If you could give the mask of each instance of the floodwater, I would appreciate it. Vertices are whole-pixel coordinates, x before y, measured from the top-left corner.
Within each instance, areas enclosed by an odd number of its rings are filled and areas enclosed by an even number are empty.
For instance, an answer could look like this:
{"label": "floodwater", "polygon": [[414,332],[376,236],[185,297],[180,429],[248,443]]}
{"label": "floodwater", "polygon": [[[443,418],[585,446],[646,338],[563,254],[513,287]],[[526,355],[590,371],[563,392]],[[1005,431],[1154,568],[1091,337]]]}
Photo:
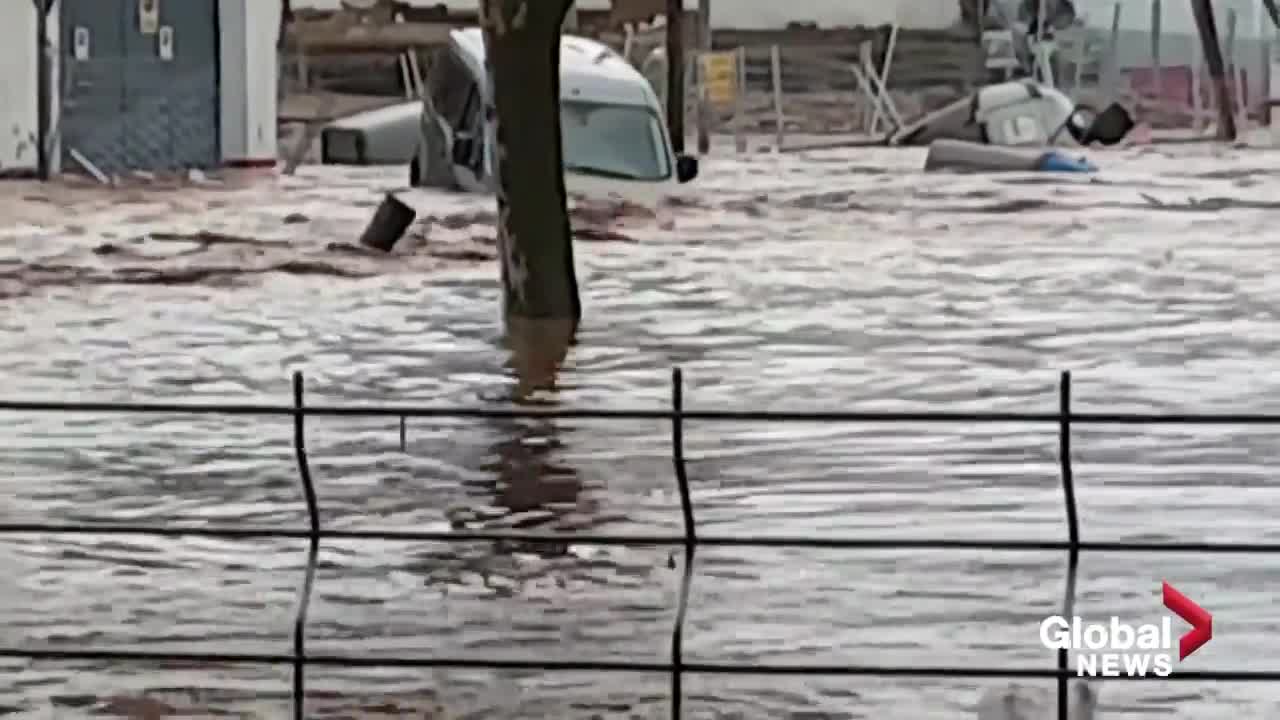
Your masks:
{"label": "floodwater", "polygon": [[[1056,410],[1058,372],[1072,370],[1076,410],[1280,412],[1280,258],[1274,250],[1280,153],[1170,145],[1097,154],[1098,178],[922,175],[918,150],[712,156],[686,202],[585,237],[576,245],[586,319],[557,384],[531,399],[563,407],[666,407],[672,366],[684,368],[688,406],[705,409]],[[404,182],[402,169],[304,168],[296,178],[230,187],[102,191],[0,185],[3,396],[76,400],[290,400],[290,371],[303,370],[310,402],[390,401],[503,407],[516,387],[500,342],[490,200],[420,193],[407,196],[427,220],[397,255],[380,259],[352,247],[381,193]],[[687,455],[699,527],[705,535],[1065,539],[1055,426],[689,423]],[[1060,605],[1066,560],[1059,552],[699,550],[684,648],[687,662],[1052,667],[1037,626]],[[671,549],[329,542],[324,545],[308,636],[311,651],[342,654],[665,661],[682,561]],[[530,528],[675,533],[681,525],[666,424],[659,422],[410,420],[402,452],[395,420],[314,419],[307,434],[325,526],[354,529]],[[0,540],[0,646],[285,653],[305,555],[302,541],[21,536]],[[67,416],[0,414],[0,519],[304,525],[289,418]],[[1280,542],[1280,430],[1239,427],[1077,427],[1073,457],[1085,540]],[[616,718],[669,718],[666,675],[317,668],[308,673],[312,717]],[[1081,558],[1078,614],[1158,623],[1164,579],[1215,614],[1214,640],[1178,667],[1185,670],[1280,669],[1280,564],[1264,557],[1106,553]],[[285,718],[289,707],[289,668],[0,660],[0,711],[16,718],[81,718],[141,702],[182,717]],[[688,676],[685,718],[973,718],[980,698],[1004,681],[862,678]],[[1275,684],[1104,681],[1098,687],[1102,718],[1273,719],[1280,707]],[[1023,693],[1048,695],[1051,683],[1025,682]]]}

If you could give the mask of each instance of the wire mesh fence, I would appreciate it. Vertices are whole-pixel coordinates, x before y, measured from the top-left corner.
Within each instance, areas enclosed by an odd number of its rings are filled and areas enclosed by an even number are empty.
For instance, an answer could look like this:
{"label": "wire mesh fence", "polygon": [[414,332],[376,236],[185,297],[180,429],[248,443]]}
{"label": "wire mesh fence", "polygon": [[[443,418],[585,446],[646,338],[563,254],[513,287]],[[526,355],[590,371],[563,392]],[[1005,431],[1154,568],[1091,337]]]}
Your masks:
{"label": "wire mesh fence", "polygon": [[[278,417],[292,418],[292,448],[308,521],[303,527],[223,526],[175,526],[162,524],[14,522],[0,523],[0,537],[16,534],[305,539],[307,560],[292,622],[292,650],[280,653],[232,653],[66,648],[0,647],[0,658],[32,660],[99,660],[119,662],[204,662],[285,666],[292,668],[292,716],[305,718],[308,668],[454,668],[625,673],[662,673],[669,676],[671,718],[682,718],[685,678],[690,675],[859,676],[970,679],[1055,679],[1059,719],[1066,720],[1071,669],[1067,649],[1058,650],[1055,665],[1042,667],[844,664],[778,664],[687,661],[683,650],[695,556],[700,548],[799,548],[841,550],[974,550],[1018,552],[1060,551],[1068,556],[1062,615],[1072,617],[1076,600],[1076,577],[1081,553],[1129,553],[1280,554],[1280,543],[1086,541],[1082,538],[1072,460],[1072,431],[1080,425],[1280,425],[1280,414],[1162,414],[1079,412],[1073,410],[1071,374],[1062,372],[1058,388],[1058,409],[1051,412],[802,412],[695,410],[685,407],[683,375],[678,367],[672,373],[669,409],[510,409],[490,407],[429,407],[401,405],[333,405],[305,403],[303,374],[293,374],[293,403],[288,405],[236,404],[0,401],[0,411],[12,413],[123,414],[169,414]],[[1056,426],[1058,462],[1066,524],[1061,540],[1028,540],[782,536],[758,537],[700,533],[685,457],[685,424],[693,422],[967,424],[1013,423]],[[307,643],[307,628],[321,545],[324,541],[363,541],[475,542],[479,541],[620,546],[664,546],[683,549],[684,560],[670,635],[670,658],[663,662],[388,656],[312,652]],[[403,531],[324,528],[307,447],[307,418],[393,418],[400,422],[400,448],[405,447],[407,418],[461,419],[465,418],[651,420],[669,423],[671,467],[680,502],[682,531],[678,534],[601,534],[519,531]],[[1280,681],[1280,670],[1181,671],[1160,680],[1197,681]]]}

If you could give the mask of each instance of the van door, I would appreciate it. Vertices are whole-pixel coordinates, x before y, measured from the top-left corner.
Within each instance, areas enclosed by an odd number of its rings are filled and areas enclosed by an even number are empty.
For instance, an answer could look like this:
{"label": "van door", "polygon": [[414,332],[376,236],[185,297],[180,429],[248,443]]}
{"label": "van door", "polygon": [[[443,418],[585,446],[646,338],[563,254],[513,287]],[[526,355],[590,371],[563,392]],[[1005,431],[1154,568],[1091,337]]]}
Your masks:
{"label": "van door", "polygon": [[[469,191],[475,191],[475,173],[470,172],[462,173],[455,158],[471,156],[470,146],[480,143],[473,140],[467,125],[471,97],[475,92],[476,85],[467,67],[450,48],[442,48],[434,59],[431,75],[430,95],[432,116],[430,121],[440,146],[433,149],[434,160],[455,185]],[[461,169],[468,169],[465,162]]]}
{"label": "van door", "polygon": [[481,109],[482,104],[477,84],[471,83],[467,98],[455,125],[452,126],[454,140],[451,151],[451,161],[458,184],[469,192],[485,192],[488,188],[483,167],[486,136]]}

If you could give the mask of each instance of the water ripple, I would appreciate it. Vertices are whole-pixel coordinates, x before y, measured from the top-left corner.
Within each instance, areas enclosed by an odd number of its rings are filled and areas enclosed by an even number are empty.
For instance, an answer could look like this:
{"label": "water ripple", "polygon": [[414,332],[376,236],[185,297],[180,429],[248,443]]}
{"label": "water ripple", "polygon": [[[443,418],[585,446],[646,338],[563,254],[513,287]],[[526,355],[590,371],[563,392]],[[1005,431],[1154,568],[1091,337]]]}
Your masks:
{"label": "water ripple", "polygon": [[[544,401],[607,407],[666,405],[668,367],[685,367],[689,403],[700,408],[1053,410],[1059,370],[1074,370],[1079,410],[1279,411],[1280,280],[1270,238],[1277,181],[1268,152],[1189,147],[1099,153],[1096,180],[920,174],[918,150],[709,157],[693,196],[651,215],[578,210],[578,263],[587,317],[556,393]],[[393,256],[376,256],[352,244],[380,195],[400,183],[400,169],[307,168],[275,185],[117,191],[31,187],[3,200],[0,339],[6,394],[77,399],[287,400],[289,371],[305,369],[313,400],[499,403],[514,385],[500,348],[490,200],[408,192],[423,219]],[[717,534],[1060,539],[1065,535],[1054,427],[689,424],[687,453],[700,526]],[[1036,626],[1061,600],[1064,558],[1055,554],[771,551],[703,550],[697,556],[686,653],[702,661],[1050,666]],[[364,654],[665,659],[680,568],[669,549],[330,542],[323,547],[310,638],[313,649]],[[678,533],[679,506],[662,422],[411,420],[403,453],[394,421],[334,419],[311,422],[309,440],[325,525],[347,528],[536,527]],[[301,542],[28,537],[0,541],[0,644],[284,652],[304,557]],[[0,416],[0,513],[6,520],[303,523],[288,420]],[[1086,539],[1276,541],[1278,431],[1254,428],[1078,428],[1074,460]],[[373,669],[311,673],[313,717],[347,718],[447,711],[449,717],[661,717],[667,708],[665,677]],[[1079,612],[1149,622],[1161,614],[1158,583],[1167,578],[1222,618],[1222,628],[1188,666],[1264,669],[1280,662],[1269,598],[1280,589],[1274,562],[1247,558],[1101,555],[1082,559]],[[167,711],[277,718],[288,712],[287,671],[192,664],[153,668],[1,661],[0,710],[18,718],[89,717],[147,697]],[[688,718],[968,718],[989,683],[689,677]],[[1275,691],[1244,685],[1111,684],[1101,687],[1105,717],[1260,718],[1275,714]]]}

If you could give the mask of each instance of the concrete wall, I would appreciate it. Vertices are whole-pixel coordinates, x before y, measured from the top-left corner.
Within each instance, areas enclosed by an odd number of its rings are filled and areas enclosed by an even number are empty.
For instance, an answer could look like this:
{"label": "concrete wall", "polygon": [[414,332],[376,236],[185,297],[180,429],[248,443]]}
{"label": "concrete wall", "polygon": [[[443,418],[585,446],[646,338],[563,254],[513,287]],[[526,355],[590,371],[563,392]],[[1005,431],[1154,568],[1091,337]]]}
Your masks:
{"label": "concrete wall", "polygon": [[[1114,7],[1120,5],[1120,30],[1150,32],[1152,12],[1152,0],[1074,0],[1078,12],[1090,27],[1110,30]],[[1237,16],[1237,36],[1257,37],[1262,26],[1269,28],[1271,24],[1264,11],[1260,0],[1213,0],[1215,18],[1220,32],[1225,36],[1228,10],[1235,9]],[[1163,34],[1197,34],[1189,0],[1161,0],[1161,26]],[[1260,24],[1265,18],[1265,26]]]}
{"label": "concrete wall", "polygon": [[221,150],[225,164],[236,166],[269,166],[275,164],[277,157],[277,93],[278,71],[276,44],[282,3],[278,0],[219,0],[221,92]]}
{"label": "concrete wall", "polygon": [[[1276,32],[1260,0],[1214,0],[1215,18],[1225,56],[1227,52],[1228,12],[1234,8],[1236,16],[1234,49],[1223,59],[1247,72],[1248,96],[1251,101],[1265,94],[1263,85],[1267,75],[1265,66],[1269,65],[1268,46],[1276,44]],[[1162,66],[1193,66],[1200,58],[1200,42],[1188,0],[1161,0],[1161,18],[1160,57]],[[1121,68],[1146,68],[1152,66],[1152,0],[1121,0],[1117,57]],[[1109,37],[1116,0],[1074,0],[1086,24],[1103,38]]]}
{"label": "concrete wall", "polygon": [[[36,7],[31,0],[0,0],[0,16],[5,20],[0,25],[0,174],[35,172],[37,167],[38,92],[36,67],[38,55]],[[57,11],[56,4],[50,16],[49,34],[55,44],[58,38]],[[57,98],[53,98],[53,112],[57,111]]]}

